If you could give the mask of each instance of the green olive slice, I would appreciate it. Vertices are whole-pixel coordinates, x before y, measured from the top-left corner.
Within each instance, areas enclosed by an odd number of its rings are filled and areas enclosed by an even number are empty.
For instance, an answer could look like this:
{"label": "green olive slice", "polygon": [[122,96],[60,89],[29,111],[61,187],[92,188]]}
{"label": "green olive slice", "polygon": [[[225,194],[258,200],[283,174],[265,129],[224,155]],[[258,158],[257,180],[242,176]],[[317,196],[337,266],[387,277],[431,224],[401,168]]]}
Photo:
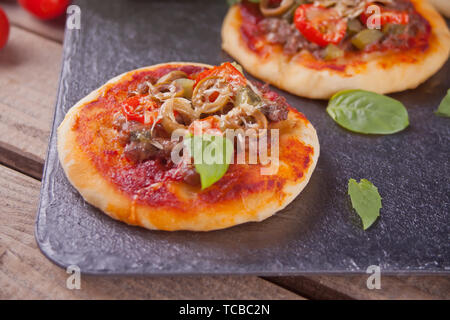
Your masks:
{"label": "green olive slice", "polygon": [[[231,90],[227,82],[224,79],[213,76],[202,79],[194,89],[192,97],[192,102],[195,109],[198,110],[199,114],[206,113],[213,113],[218,111],[224,107],[229,101],[231,96]],[[210,102],[210,97],[214,94],[218,94],[214,101]]]}
{"label": "green olive slice", "polygon": [[[239,107],[235,107],[223,117],[223,129],[256,129],[254,130],[263,129],[267,129],[268,125],[267,119],[263,113],[259,110],[255,108],[250,109],[246,108]],[[252,119],[252,122],[248,121]]]}
{"label": "green olive slice", "polygon": [[179,78],[181,79],[177,79],[172,83],[174,83],[182,88],[183,90],[182,96],[185,98],[190,99],[192,98],[193,90],[193,86],[195,82],[195,81],[190,79],[184,78]]}
{"label": "green olive slice", "polygon": [[154,86],[155,90],[154,94],[153,94],[155,98],[161,101],[166,100],[172,98],[179,97],[183,96],[184,92],[184,90],[182,86],[178,84],[174,81],[175,82],[166,82],[157,84]]}
{"label": "green olive slice", "polygon": [[181,129],[188,129],[185,125],[178,123],[175,117],[174,110],[182,114],[187,117],[192,121],[198,118],[196,113],[192,107],[190,101],[186,99],[182,98],[172,98],[166,100],[162,105],[160,111],[160,115],[162,118],[162,124],[164,128],[168,133],[172,133],[174,130]]}

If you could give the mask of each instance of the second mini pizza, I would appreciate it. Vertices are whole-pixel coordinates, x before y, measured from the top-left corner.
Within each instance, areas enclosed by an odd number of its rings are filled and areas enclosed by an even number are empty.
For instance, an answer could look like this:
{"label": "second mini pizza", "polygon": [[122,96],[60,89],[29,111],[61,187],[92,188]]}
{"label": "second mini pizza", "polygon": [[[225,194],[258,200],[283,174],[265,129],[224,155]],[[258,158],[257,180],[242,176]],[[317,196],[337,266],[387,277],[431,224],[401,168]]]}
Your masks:
{"label": "second mini pizza", "polygon": [[338,91],[348,89],[363,89],[379,93],[388,93],[415,88],[439,70],[448,59],[450,48],[450,33],[444,20],[436,10],[425,0],[385,0],[379,1],[357,0],[340,1],[336,0],[268,0],[252,1],[242,0],[231,7],[224,21],[222,29],[222,48],[241,63],[245,69],[257,77],[294,94],[305,97],[326,99]]}

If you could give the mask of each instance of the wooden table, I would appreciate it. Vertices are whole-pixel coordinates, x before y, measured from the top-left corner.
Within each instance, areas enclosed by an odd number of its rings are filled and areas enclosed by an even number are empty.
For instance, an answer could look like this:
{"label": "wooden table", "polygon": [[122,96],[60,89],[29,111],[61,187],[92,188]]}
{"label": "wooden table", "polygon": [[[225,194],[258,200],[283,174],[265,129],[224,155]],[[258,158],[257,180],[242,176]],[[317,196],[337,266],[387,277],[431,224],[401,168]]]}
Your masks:
{"label": "wooden table", "polygon": [[67,273],[47,260],[38,249],[34,237],[34,226],[39,196],[40,180],[46,152],[52,119],[61,61],[64,21],[42,22],[31,17],[12,1],[0,2],[9,16],[11,24],[10,38],[6,47],[0,51],[0,208],[0,295],[0,299],[234,299],[421,299],[450,298],[450,276],[381,276],[381,290],[369,290],[366,286],[367,275],[343,276],[330,276],[316,275],[293,277],[272,277],[264,278],[252,276],[182,277],[96,277],[81,276],[81,290],[70,290],[66,288]]}

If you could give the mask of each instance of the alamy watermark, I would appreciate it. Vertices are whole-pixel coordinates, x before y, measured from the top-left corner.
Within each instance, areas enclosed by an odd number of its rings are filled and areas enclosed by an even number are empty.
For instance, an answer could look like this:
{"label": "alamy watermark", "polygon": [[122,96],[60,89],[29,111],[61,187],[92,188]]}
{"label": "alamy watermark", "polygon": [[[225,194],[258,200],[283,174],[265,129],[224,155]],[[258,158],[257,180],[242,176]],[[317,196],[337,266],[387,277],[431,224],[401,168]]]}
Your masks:
{"label": "alamy watermark", "polygon": [[71,275],[67,278],[66,283],[66,285],[67,289],[72,290],[80,290],[81,288],[81,272],[80,268],[76,265],[71,265],[67,267],[66,272]]}
{"label": "alamy watermark", "polygon": [[66,12],[67,16],[66,23],[66,28],[69,30],[80,30],[81,26],[81,10],[79,6],[75,5],[70,5],[69,7],[68,5]]}
{"label": "alamy watermark", "polygon": [[367,268],[366,273],[371,274],[368,278],[366,282],[367,288],[370,290],[377,289],[381,289],[381,268],[376,265],[372,265]]}
{"label": "alamy watermark", "polygon": [[381,29],[381,10],[379,6],[374,4],[371,4],[373,5],[369,5],[365,10],[365,13],[369,16],[366,23],[368,29]]}

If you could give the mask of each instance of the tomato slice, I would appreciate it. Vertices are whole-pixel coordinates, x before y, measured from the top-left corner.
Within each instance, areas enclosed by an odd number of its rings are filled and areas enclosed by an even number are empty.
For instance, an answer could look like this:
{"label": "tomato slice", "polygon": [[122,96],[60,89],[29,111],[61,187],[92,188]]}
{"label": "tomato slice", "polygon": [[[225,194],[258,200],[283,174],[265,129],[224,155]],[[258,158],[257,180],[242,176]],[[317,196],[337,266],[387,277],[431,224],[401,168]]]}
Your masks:
{"label": "tomato slice", "polygon": [[194,87],[203,79],[210,76],[215,76],[220,77],[225,79],[234,85],[238,86],[242,86],[246,85],[246,79],[239,70],[237,70],[231,63],[227,62],[219,66],[214,67],[208,70],[201,72],[197,77],[195,82]]}
{"label": "tomato slice", "polygon": [[[380,25],[382,26],[389,23],[394,24],[409,24],[409,17],[408,13],[403,11],[393,10],[386,9],[380,6],[378,6],[380,9],[380,13],[379,17]],[[376,17],[376,13],[368,13],[367,10],[369,6],[374,4],[368,4],[363,12],[360,16],[360,21],[366,26],[368,21],[371,16]]]}
{"label": "tomato slice", "polygon": [[122,104],[122,112],[127,119],[128,120],[132,120],[140,122],[144,124],[148,124],[149,125],[154,123],[158,117],[159,111],[157,110],[158,106],[156,103],[157,102],[149,101],[142,102],[140,96],[134,96],[125,100]]}
{"label": "tomato slice", "polygon": [[330,44],[337,44],[345,37],[347,26],[347,22],[339,16],[337,12],[333,9],[327,8],[323,6],[318,6],[311,4],[305,4],[300,6],[295,10],[294,21],[295,25],[305,38],[311,42],[315,43],[322,47],[324,47]]}

